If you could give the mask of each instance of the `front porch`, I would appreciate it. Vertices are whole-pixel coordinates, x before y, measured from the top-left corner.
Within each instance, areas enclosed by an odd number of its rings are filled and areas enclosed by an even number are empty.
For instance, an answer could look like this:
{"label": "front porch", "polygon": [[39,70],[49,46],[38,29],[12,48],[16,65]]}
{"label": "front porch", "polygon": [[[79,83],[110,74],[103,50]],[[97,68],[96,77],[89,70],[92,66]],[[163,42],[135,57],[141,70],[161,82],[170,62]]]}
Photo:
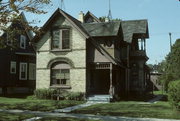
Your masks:
{"label": "front porch", "polygon": [[111,63],[90,63],[89,65],[88,63],[87,76],[87,95],[90,97],[96,95],[108,95],[112,98],[115,94],[120,94],[120,90],[121,88],[120,83],[123,81],[121,81],[124,74],[120,72],[121,68],[120,67]]}

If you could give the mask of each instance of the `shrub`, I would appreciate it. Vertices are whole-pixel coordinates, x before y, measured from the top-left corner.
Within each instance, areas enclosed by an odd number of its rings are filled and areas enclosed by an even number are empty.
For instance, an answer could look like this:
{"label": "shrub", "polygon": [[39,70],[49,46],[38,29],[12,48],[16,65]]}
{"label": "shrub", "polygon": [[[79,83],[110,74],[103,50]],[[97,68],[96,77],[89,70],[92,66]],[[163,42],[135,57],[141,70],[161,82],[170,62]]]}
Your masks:
{"label": "shrub", "polygon": [[58,99],[63,100],[65,99],[70,100],[83,101],[85,98],[85,94],[80,92],[69,92],[65,90],[61,89],[36,89],[34,92],[35,98],[42,99]]}
{"label": "shrub", "polygon": [[81,92],[69,92],[69,93],[66,97],[66,99],[71,100],[81,101],[85,100],[85,94]]}
{"label": "shrub", "polygon": [[39,99],[51,99],[54,92],[54,89],[36,89],[34,92],[35,97]]}
{"label": "shrub", "polygon": [[168,85],[168,99],[171,105],[177,109],[178,110],[180,110],[180,80],[176,81],[169,82],[171,83]]}

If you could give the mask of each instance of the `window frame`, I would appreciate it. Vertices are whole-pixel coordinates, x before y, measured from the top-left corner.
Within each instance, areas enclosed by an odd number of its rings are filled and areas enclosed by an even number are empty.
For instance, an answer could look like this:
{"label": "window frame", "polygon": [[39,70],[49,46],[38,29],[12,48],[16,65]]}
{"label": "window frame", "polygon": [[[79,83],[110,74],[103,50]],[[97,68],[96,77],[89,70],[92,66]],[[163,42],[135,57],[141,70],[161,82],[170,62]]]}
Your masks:
{"label": "window frame", "polygon": [[[15,61],[11,61],[10,64],[10,73],[12,74],[16,74],[16,70],[17,66],[16,68],[16,62]],[[13,65],[14,63],[15,67],[15,71],[14,72],[12,71]]]}
{"label": "window frame", "polygon": [[[51,74],[51,86],[55,85],[62,86],[70,86],[70,83],[69,84],[68,81],[70,82],[70,73],[70,69],[51,69],[52,73]],[[62,74],[64,75],[64,78],[63,79],[59,79],[59,83],[55,82],[57,83],[53,84],[53,79],[58,79],[55,77],[53,77],[53,70],[60,71],[57,73]],[[69,78],[66,78],[65,75],[66,73],[63,73],[62,70],[68,70],[68,72]],[[66,79],[65,84],[62,83],[64,79],[65,81]]]}
{"label": "window frame", "polygon": [[[20,63],[19,68],[20,66],[19,73],[19,79],[22,80],[27,80],[27,70],[28,66],[27,68],[27,63],[21,62]],[[22,76],[21,71],[22,73],[21,66],[24,65],[26,66],[25,71],[25,78],[22,78]]]}
{"label": "window frame", "polygon": [[[36,80],[36,64],[33,63],[29,63],[29,80]],[[32,74],[31,74],[31,71],[34,71],[34,72],[32,72]],[[35,73],[33,74],[33,73]],[[31,69],[32,69],[32,70]]]}
{"label": "window frame", "polygon": [[[50,81],[50,87],[55,88],[63,88],[70,89],[71,87],[71,81],[70,77],[71,73],[70,75],[71,71],[71,65],[70,67],[69,63],[63,62],[59,61],[61,62],[56,62],[53,64],[52,65],[50,69],[52,70],[50,70],[51,72],[50,79],[51,83]],[[64,83],[65,81],[65,85]],[[60,77],[57,77],[58,76]]]}
{"label": "window frame", "polygon": [[[26,39],[27,39],[25,35],[20,35],[20,48],[25,49],[26,49]],[[22,43],[24,43],[24,46],[22,46]]]}
{"label": "window frame", "polygon": [[[51,51],[70,51],[71,49],[71,29],[69,27],[65,27],[61,28],[56,27],[52,29],[51,32],[51,44],[50,45]],[[69,40],[68,46],[70,47],[63,49],[63,30],[67,31],[68,29],[69,35],[68,40]],[[54,48],[53,46],[54,42],[53,37],[54,39],[54,35],[53,32],[55,31],[59,31],[59,46],[58,44],[59,47],[58,48]],[[66,39],[67,41],[67,38],[65,38]]]}

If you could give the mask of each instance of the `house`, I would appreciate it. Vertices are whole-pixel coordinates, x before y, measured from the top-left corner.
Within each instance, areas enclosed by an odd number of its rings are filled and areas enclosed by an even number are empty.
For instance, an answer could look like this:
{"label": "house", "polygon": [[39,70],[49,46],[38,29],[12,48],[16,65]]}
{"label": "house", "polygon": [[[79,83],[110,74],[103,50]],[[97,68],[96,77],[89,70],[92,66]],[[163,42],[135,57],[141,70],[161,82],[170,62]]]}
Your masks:
{"label": "house", "polygon": [[162,90],[163,86],[162,88],[162,85],[160,81],[160,76],[163,74],[158,72],[158,71],[154,71],[150,73],[150,77],[152,85],[152,90],[155,91]]}
{"label": "house", "polygon": [[93,14],[89,12],[85,15],[80,11],[79,20],[78,20],[67,13],[60,9],[57,9],[54,13],[44,25],[42,28],[42,34],[34,37],[33,41],[36,44],[37,68],[36,89],[47,88],[51,88],[64,89],[73,92],[82,92],[86,94],[86,96],[100,94],[114,96],[124,96],[132,94],[143,94],[146,92],[147,82],[150,73],[146,67],[146,62],[148,58],[146,54],[146,41],[145,39],[149,37],[147,20],[118,21],[101,22]]}
{"label": "house", "polygon": [[31,40],[33,37],[31,32],[27,31],[21,21],[26,22],[27,22],[25,17],[23,13],[20,14],[21,19],[17,21],[9,22],[5,26],[7,29],[7,31],[3,30],[0,30],[0,35],[1,41],[5,46],[0,49],[0,84],[1,92],[4,93],[28,93],[30,89],[31,90],[35,88],[35,84],[36,64],[36,58],[34,49],[31,43]]}

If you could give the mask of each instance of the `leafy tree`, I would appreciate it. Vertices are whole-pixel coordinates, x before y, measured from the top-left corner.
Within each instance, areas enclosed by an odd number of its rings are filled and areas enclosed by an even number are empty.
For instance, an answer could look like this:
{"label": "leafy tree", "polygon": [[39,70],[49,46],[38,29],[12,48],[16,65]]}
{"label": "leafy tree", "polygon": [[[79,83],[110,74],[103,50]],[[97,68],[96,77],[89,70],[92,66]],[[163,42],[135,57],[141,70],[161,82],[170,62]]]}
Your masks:
{"label": "leafy tree", "polygon": [[[99,17],[99,19],[101,22],[105,22],[105,21],[107,17],[105,16],[101,16],[103,17]],[[110,20],[112,21],[121,21],[121,19],[117,18],[115,19]]]}
{"label": "leafy tree", "polygon": [[163,80],[165,88],[166,92],[167,91],[169,82],[176,80],[180,80],[180,39],[176,40],[176,41],[172,48],[172,51],[167,55],[166,60],[164,74],[163,73],[162,78],[164,81]]}
{"label": "leafy tree", "polygon": [[[33,22],[35,21],[33,21],[29,23],[22,21],[22,16],[20,16],[20,13],[23,12],[27,12],[37,14],[44,14],[47,12],[43,10],[46,6],[50,4],[51,0],[0,0],[0,30],[2,30],[6,32],[9,31],[7,25],[12,22],[17,21],[23,25],[27,31],[30,31],[37,32],[38,28],[37,26],[30,26],[29,24]],[[10,29],[11,33],[17,33],[15,32],[11,32],[13,31],[18,29],[13,29],[15,30],[11,30]],[[1,46],[4,43],[0,42]],[[0,38],[0,41],[2,41],[2,38]]]}

